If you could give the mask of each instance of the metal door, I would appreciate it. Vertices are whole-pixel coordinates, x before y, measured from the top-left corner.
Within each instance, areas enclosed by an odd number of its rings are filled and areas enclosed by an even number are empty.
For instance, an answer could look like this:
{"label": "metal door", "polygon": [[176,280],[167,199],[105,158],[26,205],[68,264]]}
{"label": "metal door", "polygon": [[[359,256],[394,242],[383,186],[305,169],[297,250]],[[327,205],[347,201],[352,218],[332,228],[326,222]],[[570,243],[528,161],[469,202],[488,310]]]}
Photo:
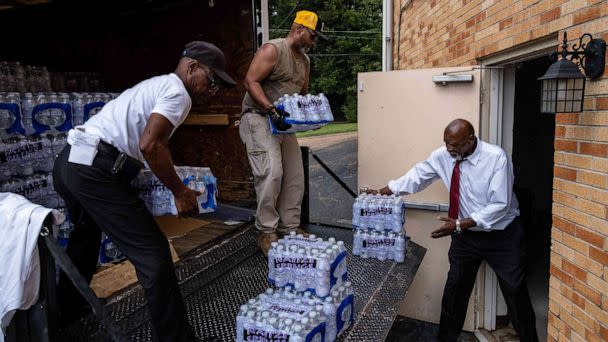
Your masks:
{"label": "metal door", "polygon": [[[469,67],[459,67],[400,71],[361,73],[358,80],[358,185],[376,188],[384,187],[389,180],[402,176],[416,163],[426,159],[433,150],[443,145],[443,130],[452,119],[461,118],[470,121],[478,133],[480,125],[480,96],[481,82],[480,71]],[[432,239],[429,234],[439,227],[438,216],[447,216],[448,196],[448,192],[442,181],[437,181],[422,192],[404,197],[409,208],[406,213],[405,231],[411,239],[427,249],[427,253],[400,309],[400,315],[435,323],[439,323],[441,299],[449,265],[447,255],[451,238]],[[474,330],[477,325],[476,309],[481,276],[472,294],[465,326],[465,330]]]}

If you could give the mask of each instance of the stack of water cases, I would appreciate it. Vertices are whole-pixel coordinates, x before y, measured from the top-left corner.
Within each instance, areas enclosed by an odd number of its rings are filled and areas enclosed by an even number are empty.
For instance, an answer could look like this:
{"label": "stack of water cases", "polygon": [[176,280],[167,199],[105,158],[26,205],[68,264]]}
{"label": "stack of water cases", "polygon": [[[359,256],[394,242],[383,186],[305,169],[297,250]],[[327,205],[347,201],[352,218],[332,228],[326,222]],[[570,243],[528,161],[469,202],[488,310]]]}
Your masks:
{"label": "stack of water cases", "polygon": [[274,103],[275,107],[284,110],[291,115],[285,119],[285,122],[292,125],[290,129],[283,131],[278,131],[269,119],[273,135],[274,134],[292,133],[317,129],[326,125],[334,120],[328,99],[321,93],[317,95],[308,94],[304,95],[295,94],[291,95],[285,94]]}
{"label": "stack of water cases", "polygon": [[327,296],[332,288],[347,280],[347,268],[346,257],[347,253],[343,242],[330,238],[326,241],[313,235],[306,237],[292,233],[273,243],[268,253],[269,279],[270,283],[279,287],[286,286],[293,286],[296,291],[309,291],[321,297]]}
{"label": "stack of water cases", "polygon": [[313,235],[307,237],[292,233],[273,243],[268,253],[269,281],[277,289],[268,289],[257,297],[242,305],[237,316],[237,341],[335,341],[354,321],[354,292],[351,284],[347,279],[347,253],[343,242],[331,238],[324,240]]}
{"label": "stack of water cases", "polygon": [[[154,216],[173,215],[177,214],[174,197],[170,190],[149,170],[142,170],[132,184],[137,191],[139,196],[145,203],[147,208]],[[208,167],[193,167],[179,166],[175,168],[176,172],[185,185],[191,189],[198,191],[200,194],[197,198],[199,213],[207,213],[215,211],[217,204],[217,181]]]}
{"label": "stack of water cases", "polygon": [[[98,112],[108,102],[119,95],[115,93],[64,93],[42,92],[34,93],[0,92],[0,192],[10,192],[22,195],[34,203],[63,211],[68,219],[58,229],[55,234],[60,244],[66,248],[71,233],[74,227],[65,207],[64,201],[54,190],[52,172],[55,159],[67,143],[67,131],[73,127],[83,123]],[[100,251],[99,263],[113,262],[121,260],[120,253],[105,235],[102,239],[103,246]],[[22,81],[18,78],[17,85]]]}
{"label": "stack of water cases", "polygon": [[375,258],[381,260],[393,260],[397,262],[403,262],[405,259],[405,248],[406,238],[403,226],[405,222],[405,206],[401,197],[395,196],[373,195],[363,193],[358,197],[353,205],[353,214],[352,223],[355,229],[353,243],[353,254],[365,258]]}

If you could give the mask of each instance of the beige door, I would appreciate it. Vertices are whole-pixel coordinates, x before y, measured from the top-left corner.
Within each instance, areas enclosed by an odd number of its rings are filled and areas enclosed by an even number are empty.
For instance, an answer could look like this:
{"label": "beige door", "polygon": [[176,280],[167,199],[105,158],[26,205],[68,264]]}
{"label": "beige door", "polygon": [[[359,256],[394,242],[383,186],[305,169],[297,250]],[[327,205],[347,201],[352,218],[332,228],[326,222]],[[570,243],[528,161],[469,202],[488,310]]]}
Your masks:
{"label": "beige door", "polygon": [[[463,118],[470,121],[479,132],[480,122],[480,72],[469,67],[456,68],[424,69],[401,71],[360,73],[358,83],[358,185],[376,188],[385,186],[389,180],[402,176],[416,163],[427,158],[434,149],[443,146],[443,130],[450,121],[457,118]],[[442,181],[437,181],[422,192],[404,197],[408,205],[405,228],[412,241],[426,248],[427,252],[406,297],[400,306],[400,315],[434,323],[439,323],[441,299],[449,265],[447,255],[451,238],[431,239],[430,233],[439,227],[438,216],[447,216],[448,193]],[[475,310],[481,288],[478,280],[470,302],[465,326],[465,330],[475,330],[478,319]],[[448,83],[435,83],[434,76],[443,76],[446,72]],[[467,82],[450,82],[465,79],[471,75],[473,80]]]}

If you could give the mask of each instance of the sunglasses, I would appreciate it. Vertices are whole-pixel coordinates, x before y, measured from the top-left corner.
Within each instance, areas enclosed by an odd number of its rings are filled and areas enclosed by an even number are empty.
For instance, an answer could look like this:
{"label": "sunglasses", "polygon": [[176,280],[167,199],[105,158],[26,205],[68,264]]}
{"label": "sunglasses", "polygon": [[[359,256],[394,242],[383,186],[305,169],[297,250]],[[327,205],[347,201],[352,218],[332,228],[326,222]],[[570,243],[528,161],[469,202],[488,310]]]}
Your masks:
{"label": "sunglasses", "polygon": [[207,79],[208,89],[209,93],[214,94],[219,90],[219,86],[215,79],[212,71],[210,70],[209,70],[206,77]]}
{"label": "sunglasses", "polygon": [[299,25],[303,28],[310,34],[313,40],[316,40],[318,37],[317,33],[311,29],[305,26],[301,25]]}

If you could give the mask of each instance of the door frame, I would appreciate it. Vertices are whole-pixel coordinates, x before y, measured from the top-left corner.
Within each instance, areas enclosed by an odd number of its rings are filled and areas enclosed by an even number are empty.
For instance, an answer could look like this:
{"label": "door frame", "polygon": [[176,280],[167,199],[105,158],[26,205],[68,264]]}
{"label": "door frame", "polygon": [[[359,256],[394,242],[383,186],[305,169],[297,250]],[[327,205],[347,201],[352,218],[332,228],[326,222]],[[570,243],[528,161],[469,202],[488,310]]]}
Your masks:
{"label": "door frame", "polygon": [[[514,112],[515,68],[510,65],[541,57],[554,50],[559,43],[558,32],[550,35],[514,48],[509,49],[479,60],[482,67],[482,98],[479,137],[483,140],[502,147],[510,156],[512,152]],[[477,327],[492,331],[496,329],[496,317],[498,312],[507,312],[498,284],[496,275],[484,261],[483,274],[478,277],[483,279],[483,298],[482,309],[478,310],[483,313],[483,319],[476,319]]]}

